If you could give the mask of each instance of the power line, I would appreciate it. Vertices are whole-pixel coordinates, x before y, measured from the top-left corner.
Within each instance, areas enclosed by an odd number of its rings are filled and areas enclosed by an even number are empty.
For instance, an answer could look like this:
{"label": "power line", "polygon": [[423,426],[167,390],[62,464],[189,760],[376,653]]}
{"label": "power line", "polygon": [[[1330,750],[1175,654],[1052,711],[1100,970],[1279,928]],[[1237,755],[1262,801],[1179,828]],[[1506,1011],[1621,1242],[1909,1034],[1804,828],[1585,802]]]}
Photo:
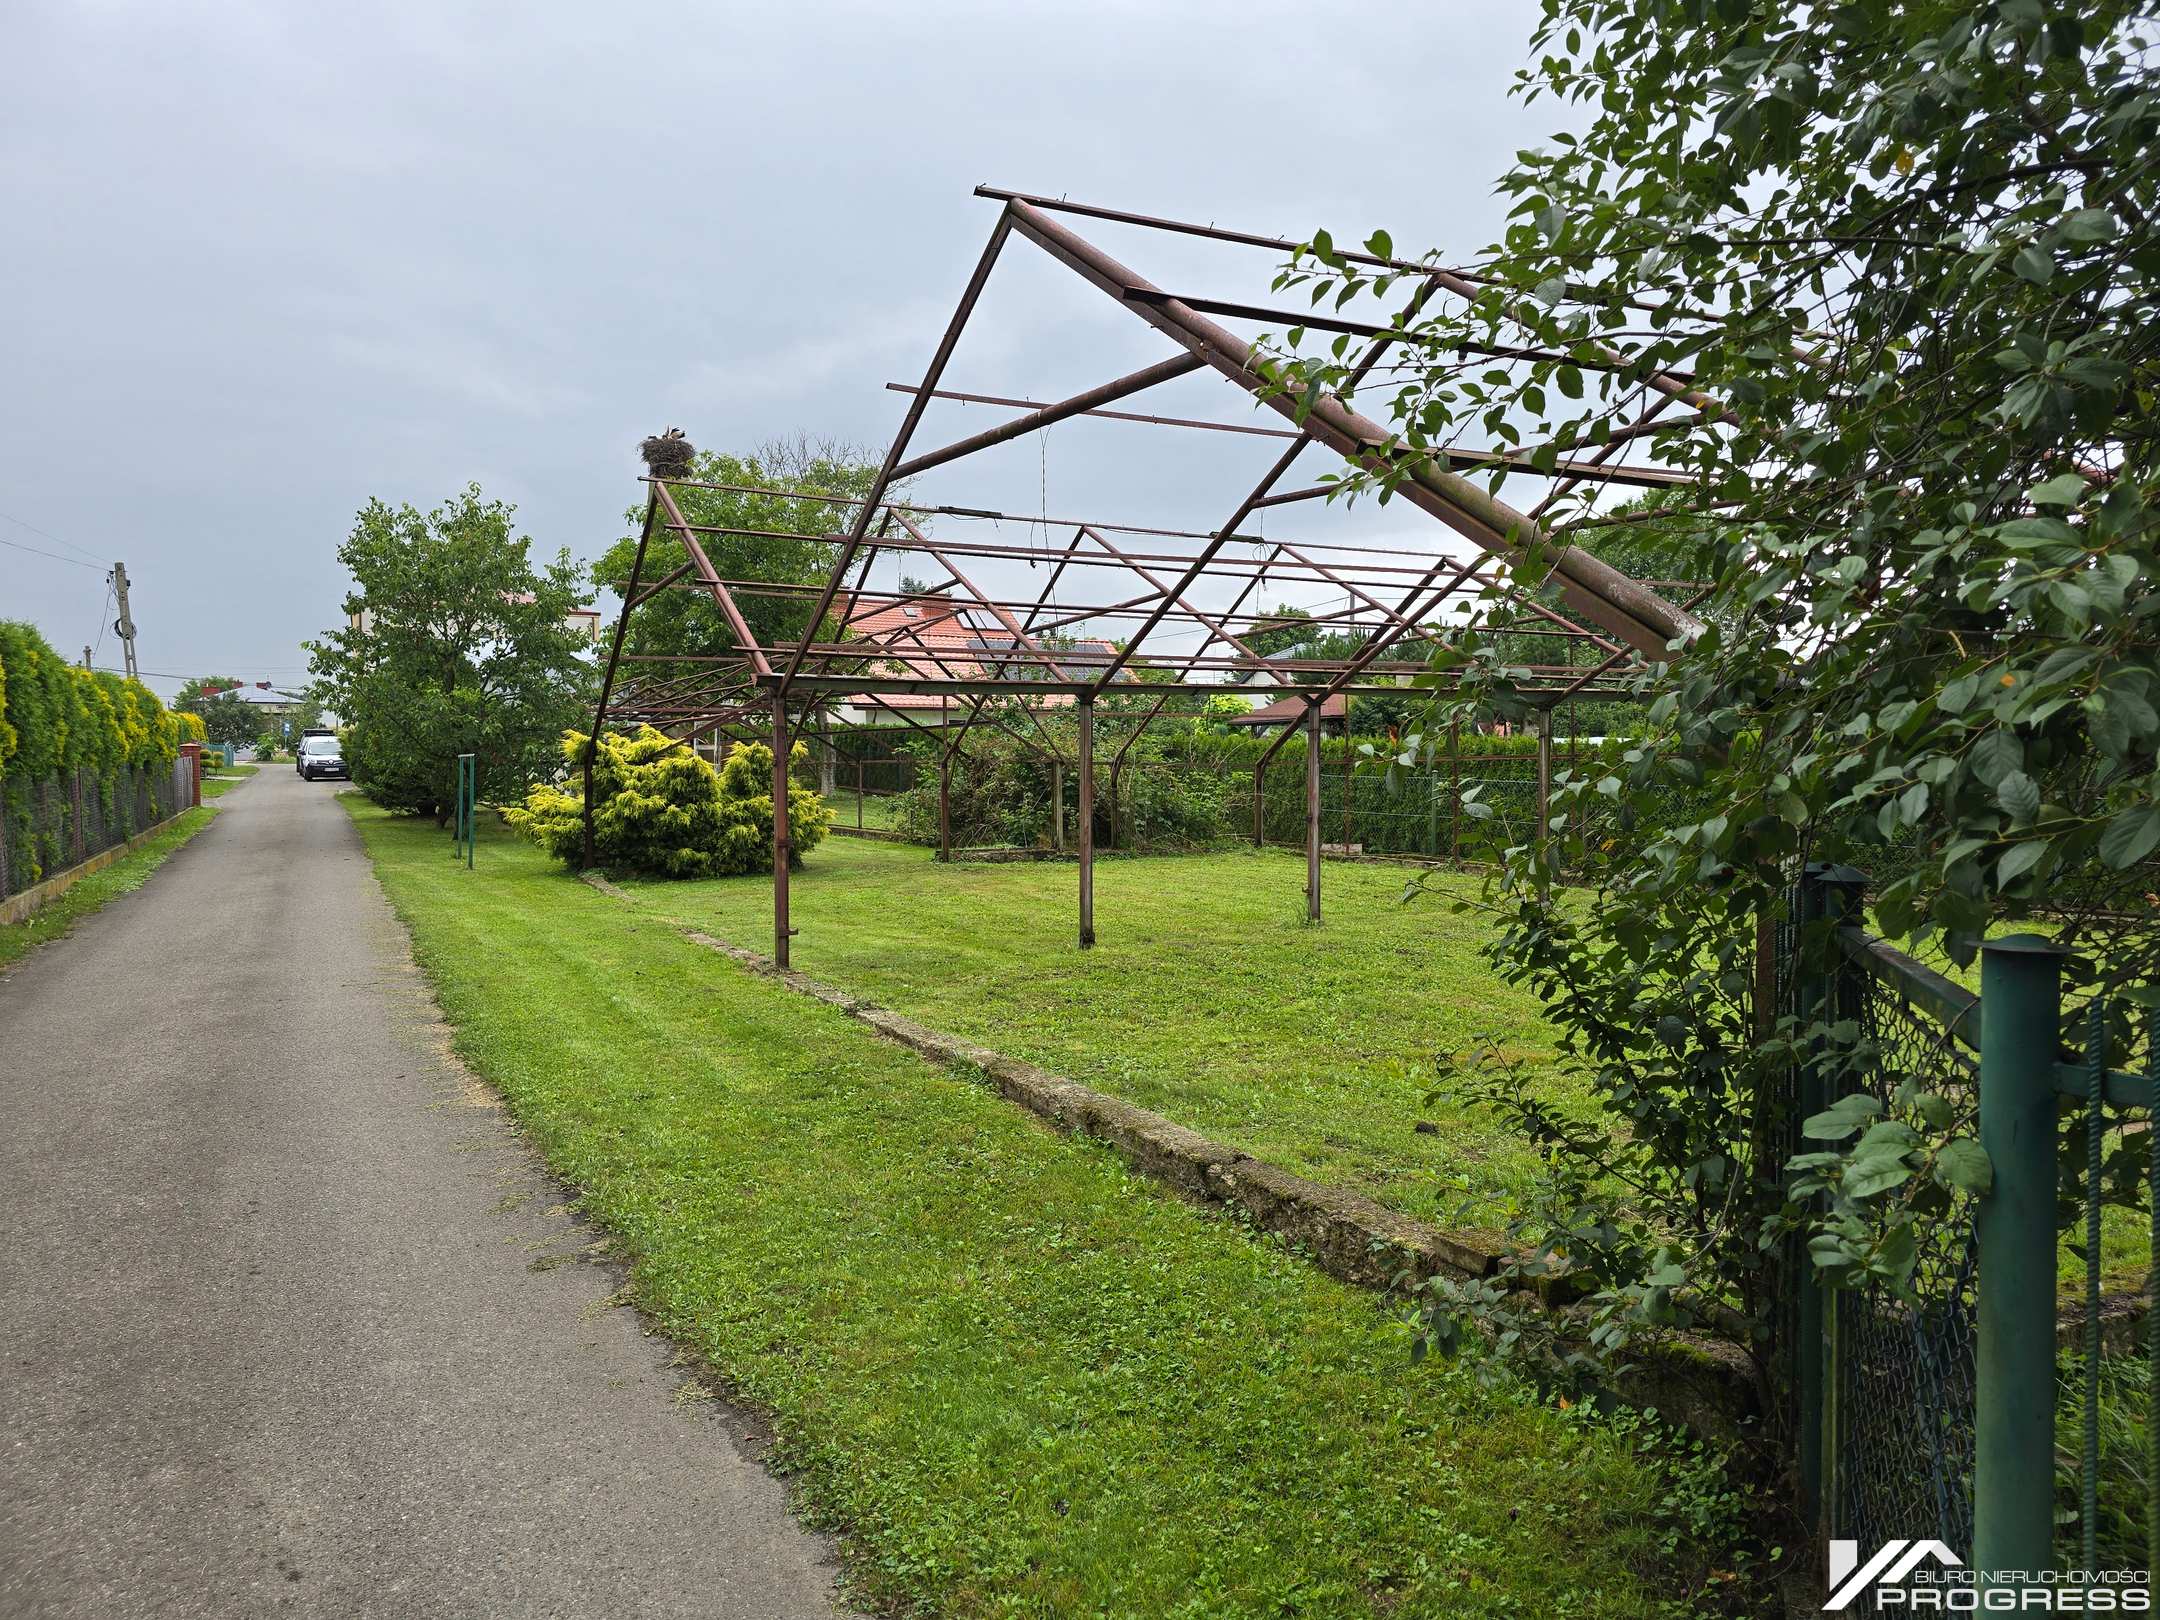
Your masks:
{"label": "power line", "polygon": [[51,532],[5,512],[0,512],[0,519],[10,522],[74,551],[80,552],[86,557],[97,559],[102,566],[102,559],[98,559],[98,554]]}
{"label": "power line", "polygon": [[98,562],[87,562],[74,558],[43,550],[0,537],[0,545],[71,564],[88,568],[97,568],[107,566]]}
{"label": "power line", "polygon": [[102,638],[110,622],[108,615],[112,598],[112,582],[108,574],[104,596],[92,652],[92,662],[102,646]]}

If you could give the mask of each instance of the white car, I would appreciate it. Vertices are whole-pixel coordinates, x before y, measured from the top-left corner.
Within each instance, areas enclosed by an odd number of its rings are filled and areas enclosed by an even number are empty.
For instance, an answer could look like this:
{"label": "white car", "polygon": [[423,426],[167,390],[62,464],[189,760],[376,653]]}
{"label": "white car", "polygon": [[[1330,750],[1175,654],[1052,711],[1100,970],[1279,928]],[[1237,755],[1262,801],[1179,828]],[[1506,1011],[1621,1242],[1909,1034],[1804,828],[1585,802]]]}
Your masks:
{"label": "white car", "polygon": [[303,738],[296,756],[296,770],[303,780],[312,781],[320,777],[350,779],[339,739],[333,735],[315,735]]}

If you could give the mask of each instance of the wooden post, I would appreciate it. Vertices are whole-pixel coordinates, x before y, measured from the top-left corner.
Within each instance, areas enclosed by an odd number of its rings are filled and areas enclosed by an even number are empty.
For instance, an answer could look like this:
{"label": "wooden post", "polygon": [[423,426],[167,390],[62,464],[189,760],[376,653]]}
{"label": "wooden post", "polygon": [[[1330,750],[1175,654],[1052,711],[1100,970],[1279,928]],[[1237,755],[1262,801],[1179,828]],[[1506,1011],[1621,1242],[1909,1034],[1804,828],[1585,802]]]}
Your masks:
{"label": "wooden post", "polygon": [[790,736],[784,697],[776,690],[773,701],[773,773],[772,782],[774,873],[774,962],[784,970],[790,963],[789,871],[790,841],[788,794]]}
{"label": "wooden post", "polygon": [[1085,949],[1095,944],[1093,880],[1094,837],[1094,777],[1093,696],[1083,692],[1079,698],[1078,738],[1079,770],[1077,824],[1077,841],[1079,861],[1079,944]]}
{"label": "wooden post", "polygon": [[1307,898],[1308,921],[1316,924],[1320,919],[1321,830],[1320,825],[1320,782],[1321,704],[1316,700],[1308,699],[1307,724],[1306,797]]}

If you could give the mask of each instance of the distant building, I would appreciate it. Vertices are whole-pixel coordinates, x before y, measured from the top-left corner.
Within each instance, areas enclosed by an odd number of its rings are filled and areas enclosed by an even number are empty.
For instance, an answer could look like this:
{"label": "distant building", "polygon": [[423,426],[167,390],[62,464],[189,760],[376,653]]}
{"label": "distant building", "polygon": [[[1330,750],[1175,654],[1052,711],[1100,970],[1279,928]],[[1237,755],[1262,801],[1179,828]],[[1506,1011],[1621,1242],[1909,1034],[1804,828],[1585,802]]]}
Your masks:
{"label": "distant building", "polygon": [[[1038,681],[1056,676],[1034,657],[1012,658],[1020,644],[1008,631],[979,629],[968,622],[968,615],[984,611],[972,601],[932,593],[910,597],[864,597],[857,600],[846,621],[849,634],[878,642],[881,651],[864,674],[889,679]],[[872,725],[897,719],[900,711],[917,714],[960,705],[933,693],[864,693],[848,696],[838,705],[834,716],[843,723]],[[1082,676],[1107,666],[1118,650],[1111,642],[1097,638],[1051,638],[1044,648],[1069,673]],[[1035,694],[1035,701],[1045,708],[1068,706],[1076,700],[1068,693]]]}
{"label": "distant building", "polygon": [[[1241,716],[1228,717],[1224,724],[1253,730],[1256,734],[1288,726],[1303,726],[1306,722],[1308,702],[1302,697],[1293,695],[1275,701]],[[1337,693],[1326,697],[1321,704],[1321,722],[1324,735],[1342,735],[1347,718],[1348,702],[1346,694]]]}

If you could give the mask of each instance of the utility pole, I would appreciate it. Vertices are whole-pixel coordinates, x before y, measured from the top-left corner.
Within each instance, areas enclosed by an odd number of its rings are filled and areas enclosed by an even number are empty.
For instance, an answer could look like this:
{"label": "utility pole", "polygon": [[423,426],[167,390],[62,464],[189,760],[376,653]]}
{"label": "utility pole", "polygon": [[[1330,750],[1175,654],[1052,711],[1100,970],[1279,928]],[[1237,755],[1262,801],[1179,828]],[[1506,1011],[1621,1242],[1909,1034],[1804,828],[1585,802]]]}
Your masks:
{"label": "utility pole", "polygon": [[128,584],[124,563],[115,562],[110,576],[116,598],[118,613],[114,628],[123,645],[125,672],[130,679],[137,676],[135,628],[129,609]]}
{"label": "utility pole", "polygon": [[92,666],[92,648],[88,644],[83,649],[82,667],[88,671]]}

